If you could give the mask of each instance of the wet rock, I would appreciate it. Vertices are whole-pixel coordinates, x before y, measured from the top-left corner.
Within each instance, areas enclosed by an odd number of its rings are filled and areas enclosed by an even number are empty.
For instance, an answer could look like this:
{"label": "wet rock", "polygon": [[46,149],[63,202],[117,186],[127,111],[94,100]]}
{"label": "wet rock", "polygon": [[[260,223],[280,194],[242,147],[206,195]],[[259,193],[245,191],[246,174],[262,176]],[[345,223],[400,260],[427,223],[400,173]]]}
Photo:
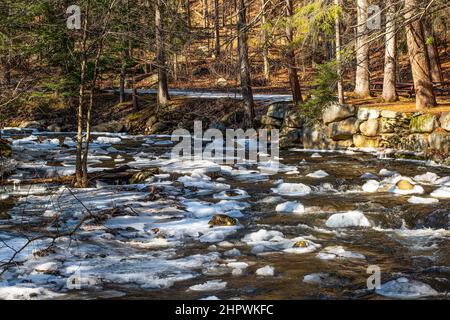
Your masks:
{"label": "wet rock", "polygon": [[224,78],[220,78],[216,81],[215,85],[220,88],[224,88],[228,86],[228,81]]}
{"label": "wet rock", "polygon": [[353,138],[353,142],[356,148],[378,148],[380,145],[380,138],[376,138],[368,137],[361,135],[354,135]]}
{"label": "wet rock", "polygon": [[43,120],[39,120],[41,121],[23,121],[19,126],[19,128],[28,129],[34,129],[41,130],[45,128],[46,128],[45,121]]}
{"label": "wet rock", "polygon": [[11,216],[6,212],[4,212],[0,211],[0,220],[7,220],[11,219]]}
{"label": "wet rock", "polygon": [[208,223],[211,227],[218,226],[235,226],[237,225],[237,221],[236,219],[226,215],[220,214],[216,214],[218,215],[214,215],[210,221]]}
{"label": "wet rock", "polygon": [[359,128],[360,128],[361,133],[365,136],[372,137],[379,135],[379,123],[378,119],[369,119],[369,120],[362,122]]}
{"label": "wet rock", "polygon": [[390,119],[394,119],[401,118],[402,116],[402,114],[398,112],[394,111],[386,110],[382,110],[381,112],[381,116],[384,118]]}
{"label": "wet rock", "polygon": [[152,126],[158,122],[158,120],[156,116],[150,116],[146,122],[146,126],[147,128],[151,128]]}
{"label": "wet rock", "polygon": [[150,134],[154,134],[161,133],[168,129],[169,128],[169,124],[164,122],[157,122],[149,128],[147,128],[147,133]]}
{"label": "wet rock", "polygon": [[356,113],[355,107],[347,105],[343,105],[343,106],[336,104],[332,104],[325,108],[323,112],[323,123],[327,125],[331,123],[347,119],[348,118],[353,117]]}
{"label": "wet rock", "polygon": [[305,240],[301,240],[294,243],[293,248],[305,248],[309,246],[308,242]]}
{"label": "wet rock", "polygon": [[410,135],[402,137],[400,137],[400,141],[397,147],[399,149],[415,151],[422,151],[427,149],[428,147],[428,140],[426,136],[422,134],[410,134]]}
{"label": "wet rock", "polygon": [[375,109],[361,108],[360,108],[357,113],[357,116],[358,120],[365,121],[365,120],[376,119],[380,117],[380,111]]}
{"label": "wet rock", "polygon": [[266,116],[282,120],[284,119],[288,105],[285,103],[275,103],[271,105],[270,105],[266,114]]}
{"label": "wet rock", "polygon": [[8,141],[4,139],[0,139],[0,157],[9,158],[12,156],[12,149],[10,144],[9,141]]}
{"label": "wet rock", "polygon": [[397,182],[396,187],[401,190],[412,190],[414,189],[414,185],[410,182],[407,180],[401,180]]}
{"label": "wet rock", "polygon": [[324,149],[324,146],[328,144],[329,142],[326,132],[327,127],[322,126],[318,124],[317,124],[313,126],[309,126],[304,129],[304,133],[302,137],[302,143],[305,149]]}
{"label": "wet rock", "polygon": [[449,134],[445,132],[432,132],[428,137],[428,144],[431,149],[439,150],[440,151],[448,156],[450,147],[449,148],[450,142],[450,134]]}
{"label": "wet rock", "polygon": [[303,133],[304,132],[300,129],[294,128],[283,128],[280,133],[280,148],[284,149],[293,147],[297,147],[301,146],[301,141]]}
{"label": "wet rock", "polygon": [[48,126],[47,126],[46,130],[50,132],[62,132],[63,130],[62,131],[62,126],[61,126],[57,124],[52,124]]}
{"label": "wet rock", "polygon": [[297,110],[290,110],[286,112],[283,123],[283,127],[288,128],[302,128],[304,122],[300,114]]}
{"label": "wet rock", "polygon": [[353,135],[357,132],[359,122],[355,116],[339,122],[334,122],[329,124],[328,127],[328,135],[331,139],[335,141],[352,139]]}
{"label": "wet rock", "polygon": [[158,169],[152,169],[148,170],[144,170],[137,173],[133,175],[129,182],[132,184],[138,184],[143,182],[149,178],[153,176],[159,172]]}
{"label": "wet rock", "polygon": [[261,124],[265,126],[281,127],[282,125],[282,120],[273,117],[267,116],[262,116],[261,120]]}
{"label": "wet rock", "polygon": [[110,121],[112,122],[102,123],[97,125],[92,128],[92,131],[95,132],[109,132],[116,133],[125,132],[126,130],[126,126],[123,124],[117,121]]}
{"label": "wet rock", "polygon": [[245,116],[245,112],[243,111],[235,111],[237,112],[232,112],[227,114],[220,119],[220,123],[221,122],[227,126],[234,124],[240,123],[244,120]]}
{"label": "wet rock", "polygon": [[444,130],[449,131],[450,131],[450,112],[446,112],[448,113],[442,113],[442,114],[439,120],[440,124],[440,125]]}
{"label": "wet rock", "polygon": [[412,118],[411,121],[410,126],[412,134],[413,133],[432,133],[437,126],[437,118],[435,115],[429,114],[424,114]]}

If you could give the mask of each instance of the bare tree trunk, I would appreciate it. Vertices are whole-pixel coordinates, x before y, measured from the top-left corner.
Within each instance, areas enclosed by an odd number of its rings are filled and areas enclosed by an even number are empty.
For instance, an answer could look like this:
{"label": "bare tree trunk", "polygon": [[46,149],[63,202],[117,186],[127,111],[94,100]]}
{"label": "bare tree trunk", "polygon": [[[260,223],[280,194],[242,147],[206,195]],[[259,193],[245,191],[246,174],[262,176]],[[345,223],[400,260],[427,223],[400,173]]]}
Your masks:
{"label": "bare tree trunk", "polygon": [[238,37],[238,50],[240,66],[240,78],[242,94],[246,113],[246,125],[253,128],[253,124],[255,116],[254,104],[253,95],[251,84],[250,69],[250,65],[248,55],[248,37],[246,27],[247,27],[246,14],[247,9],[246,5],[245,0],[239,0],[238,13],[237,27]]}
{"label": "bare tree trunk", "polygon": [[431,18],[426,18],[428,19],[424,19],[424,31],[425,39],[427,46],[427,50],[429,58],[431,71],[431,78],[434,83],[440,83],[444,82],[443,72],[442,71],[438,48],[437,45],[432,23]]}
{"label": "bare tree trunk", "polygon": [[189,29],[190,28],[192,27],[191,8],[191,0],[185,0],[185,7],[187,19]]}
{"label": "bare tree trunk", "polygon": [[8,50],[4,50],[4,52],[1,58],[2,72],[2,78],[0,82],[0,83],[8,85],[11,83],[11,74],[10,69],[9,54]]}
{"label": "bare tree trunk", "polygon": [[168,90],[168,82],[166,66],[165,51],[165,47],[163,33],[164,32],[163,25],[162,7],[163,1],[161,0],[155,0],[155,23],[156,37],[157,57],[158,79],[158,107],[163,107],[167,105],[170,98]]}
{"label": "bare tree trunk", "polygon": [[384,76],[383,91],[382,95],[384,102],[393,102],[398,100],[398,95],[396,89],[397,65],[397,41],[395,16],[396,14],[396,4],[395,0],[387,0],[386,27],[385,53]]}
{"label": "bare tree trunk", "polygon": [[76,162],[76,186],[81,188],[82,184],[83,175],[82,160],[83,138],[83,110],[85,86],[86,71],[87,61],[87,38],[88,24],[90,9],[90,1],[87,1],[86,5],[86,9],[83,21],[83,25],[82,48],[80,66],[80,81],[78,101],[77,122],[77,139]]}
{"label": "bare tree trunk", "polygon": [[220,19],[219,4],[219,0],[214,0],[214,33],[215,53],[215,58],[219,58],[221,54],[220,41]]}
{"label": "bare tree trunk", "polygon": [[266,22],[266,8],[267,0],[261,0],[261,24],[262,28],[261,33],[261,40],[263,48],[262,50],[263,56],[263,60],[264,78],[266,82],[270,82],[270,66],[269,57],[268,37],[268,33],[265,26]]}
{"label": "bare tree trunk", "polygon": [[430,69],[422,24],[418,17],[416,17],[419,6],[419,0],[405,0],[405,20],[411,20],[406,27],[408,51],[416,95],[416,109],[420,110],[433,107],[437,105],[430,74]]}
{"label": "bare tree trunk", "polygon": [[[345,103],[345,99],[343,87],[342,74],[342,68],[341,45],[341,28],[340,15],[337,14],[335,18],[335,25],[336,47],[336,71],[338,75],[337,90],[338,88],[338,101],[340,105],[344,105]],[[338,7],[342,4],[340,4],[340,0],[334,0],[334,5]]]}
{"label": "bare tree trunk", "polygon": [[[286,60],[288,65],[288,69],[290,85],[293,97],[293,102],[298,105],[304,102],[302,97],[298,74],[297,73],[296,63],[295,59],[296,55],[295,54],[295,50],[292,46],[293,38],[293,31],[289,20],[286,29],[286,35],[288,43],[288,47],[286,53]],[[292,0],[286,0],[286,16],[288,19],[292,17],[294,13],[294,9]]]}
{"label": "bare tree trunk", "polygon": [[368,30],[367,26],[368,14],[368,0],[357,0],[357,7],[358,15],[357,24],[356,53],[357,64],[355,86],[355,94],[359,97],[364,98],[370,96],[369,79],[369,44],[367,43],[368,37]]}
{"label": "bare tree trunk", "polygon": [[204,27],[205,29],[209,27],[209,15],[208,4],[208,0],[203,0],[203,17]]}

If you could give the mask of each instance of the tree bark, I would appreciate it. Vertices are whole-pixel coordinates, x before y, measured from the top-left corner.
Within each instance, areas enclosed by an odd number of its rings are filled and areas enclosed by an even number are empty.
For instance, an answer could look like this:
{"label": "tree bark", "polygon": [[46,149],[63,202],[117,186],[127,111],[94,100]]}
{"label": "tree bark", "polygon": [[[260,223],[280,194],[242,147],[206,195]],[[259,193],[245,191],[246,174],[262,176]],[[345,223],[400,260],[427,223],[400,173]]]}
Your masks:
{"label": "tree bark", "polygon": [[248,36],[246,28],[247,24],[246,17],[247,7],[245,0],[239,0],[237,20],[238,44],[238,50],[240,69],[240,76],[241,88],[244,104],[246,115],[246,126],[253,127],[255,115],[253,95],[251,84],[250,70],[250,66],[248,54]]}
{"label": "tree bark", "polygon": [[437,46],[436,39],[433,29],[431,18],[424,19],[424,31],[425,39],[427,46],[427,52],[429,57],[431,72],[431,78],[434,83],[440,83],[444,82],[443,72],[442,71],[438,48]]}
{"label": "tree bark", "polygon": [[385,53],[384,76],[383,91],[382,95],[384,102],[393,102],[398,100],[398,95],[396,90],[397,66],[397,48],[396,21],[395,23],[396,7],[395,0],[387,0],[386,27]]}
{"label": "tree bark", "polygon": [[83,107],[84,103],[85,81],[86,76],[87,56],[87,40],[88,24],[90,9],[90,1],[87,1],[86,5],[86,9],[83,21],[83,33],[81,47],[80,76],[80,80],[78,100],[77,121],[77,139],[76,162],[76,173],[75,171],[76,180],[75,184],[78,188],[82,186],[83,173],[82,162],[83,136]]}
{"label": "tree bark", "polygon": [[[293,39],[293,32],[290,20],[288,21],[286,28],[286,35],[288,43],[288,47],[286,53],[286,59],[288,66],[288,71],[291,90],[292,91],[293,101],[296,105],[303,103],[303,97],[302,99],[301,89],[297,72],[296,64],[295,59],[295,50],[292,45]],[[292,0],[286,0],[286,11],[285,15],[288,20],[292,18],[294,9]]]}
{"label": "tree bark", "polygon": [[408,51],[416,95],[416,110],[422,110],[428,108],[435,107],[437,104],[433,89],[433,85],[431,81],[430,70],[422,23],[417,16],[419,5],[419,0],[405,0],[405,19],[409,22],[406,27]]}
{"label": "tree bark", "polygon": [[268,33],[265,27],[266,21],[266,10],[267,0],[261,0],[261,24],[262,28],[261,33],[261,40],[263,48],[262,47],[263,61],[264,78],[268,84],[269,81],[270,83],[270,66],[269,57],[268,37]]}
{"label": "tree bark", "polygon": [[367,26],[368,14],[368,0],[357,0],[357,23],[356,54],[357,66],[356,73],[355,88],[355,92],[356,96],[363,98],[370,96],[369,79],[369,44],[367,43],[368,37],[368,30]]}
{"label": "tree bark", "polygon": [[[336,14],[335,21],[335,25],[336,47],[336,71],[338,75],[337,89],[338,93],[338,101],[340,105],[344,105],[345,103],[345,99],[343,87],[342,74],[342,68],[341,45],[341,28],[340,15]],[[334,0],[334,3],[336,7],[340,7],[341,6],[340,1],[341,0]]]}
{"label": "tree bark", "polygon": [[163,0],[155,0],[155,19],[156,41],[157,57],[158,79],[158,107],[163,107],[167,105],[170,98],[168,88],[168,80],[166,67],[165,48],[163,32],[164,32],[163,23],[163,14],[162,16],[163,8]]}
{"label": "tree bark", "polygon": [[215,58],[219,58],[221,54],[220,41],[220,19],[219,4],[219,0],[214,0],[214,33],[215,53]]}

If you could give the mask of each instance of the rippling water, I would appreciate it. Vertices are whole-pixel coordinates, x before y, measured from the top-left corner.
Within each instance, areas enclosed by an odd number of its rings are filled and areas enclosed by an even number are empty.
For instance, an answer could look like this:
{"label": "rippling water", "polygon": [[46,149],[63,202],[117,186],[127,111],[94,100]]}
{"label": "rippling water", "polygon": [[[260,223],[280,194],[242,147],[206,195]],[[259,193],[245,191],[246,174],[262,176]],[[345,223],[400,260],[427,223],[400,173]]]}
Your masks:
{"label": "rippling water", "polygon": [[[164,299],[196,299],[214,296],[223,299],[239,298],[244,299],[378,299],[384,297],[366,288],[367,266],[376,265],[380,267],[382,283],[402,277],[426,283],[441,294],[437,298],[445,298],[450,286],[450,199],[441,198],[437,204],[412,204],[407,201],[412,195],[400,196],[383,189],[375,193],[364,193],[360,187],[367,181],[361,175],[372,173],[375,180],[389,179],[379,174],[381,169],[386,169],[407,177],[433,172],[440,177],[450,176],[450,169],[421,163],[393,160],[380,160],[375,155],[356,152],[351,154],[329,152],[321,153],[321,157],[311,157],[312,151],[286,151],[281,153],[282,164],[297,167],[299,173],[271,175],[268,180],[259,182],[244,180],[222,173],[213,177],[234,189],[245,190],[251,197],[237,201],[250,204],[238,219],[241,227],[217,241],[201,242],[199,236],[171,235],[170,226],[161,237],[171,245],[165,248],[136,246],[136,241],[141,244],[156,239],[151,228],[179,221],[192,223],[192,228],[202,228],[202,219],[190,219],[182,202],[189,200],[219,203],[215,197],[220,192],[185,188],[174,182],[181,174],[161,177],[160,181],[154,181],[126,189],[126,181],[115,181],[120,186],[102,184],[80,196],[94,212],[109,209],[99,190],[116,190],[103,197],[117,198],[118,206],[132,207],[145,222],[133,217],[115,217],[106,222],[107,228],[94,224],[82,230],[73,242],[63,238],[53,253],[41,258],[32,257],[30,252],[21,256],[21,263],[11,268],[0,280],[0,289],[31,283],[33,288],[44,288],[48,293],[40,292],[37,297],[48,297],[55,293],[61,298],[106,298],[110,297]],[[1,192],[12,194],[8,199],[0,201],[0,212],[7,212],[13,219],[0,221],[0,236],[11,244],[13,240],[55,229],[51,222],[55,212],[61,212],[61,228],[75,224],[76,220],[66,212],[70,206],[61,194],[61,185],[45,185],[40,193],[21,184],[21,191],[8,189]],[[42,134],[43,143],[14,144],[20,168],[10,179],[20,180],[47,175],[72,173],[74,145],[69,143],[62,149],[56,141],[45,140],[59,137]],[[119,142],[93,144],[91,167],[99,170],[127,164],[140,169],[156,165],[151,163],[171,147],[154,144],[163,138],[122,136]],[[285,239],[303,237],[322,247],[312,253],[294,254],[276,250],[257,255],[244,240],[245,236],[263,229],[281,232]],[[306,214],[284,214],[275,211],[276,203],[264,203],[259,201],[269,196],[278,196],[271,190],[280,178],[286,183],[301,183],[312,187],[310,195],[298,197],[282,197],[281,202],[298,201],[306,208]],[[328,228],[325,223],[332,214],[356,210],[362,212],[372,226],[340,229]],[[80,290],[66,290],[65,280],[77,270],[77,265],[86,276],[96,278],[96,285],[85,286]],[[335,246],[341,246],[348,252],[363,255],[363,259],[339,257],[326,260],[318,258],[318,253]],[[148,187],[153,185],[161,189],[163,197],[153,211],[148,211]],[[226,287],[219,290],[193,291],[190,287],[210,281],[226,282]],[[45,275],[34,270],[37,263],[57,261],[58,271]],[[274,276],[258,277],[254,271],[269,264],[275,271]],[[441,186],[430,183],[420,183],[426,191],[421,197],[429,197],[431,192]],[[232,273],[234,262],[244,262],[248,265],[239,276]],[[324,178],[310,178],[305,175],[322,169],[330,175]],[[320,273],[320,283],[305,283],[304,276]],[[234,248],[240,251],[240,256],[230,257],[223,253]],[[7,259],[8,249],[0,244],[0,259]],[[175,266],[166,266],[166,262],[185,258]],[[158,272],[151,269],[159,263],[165,266]],[[212,258],[208,261],[199,259],[209,254]],[[34,244],[33,249],[40,249],[43,245]],[[141,222],[144,226],[142,230],[136,231]],[[78,210],[74,202],[72,212]],[[102,263],[109,267],[101,268]]]}

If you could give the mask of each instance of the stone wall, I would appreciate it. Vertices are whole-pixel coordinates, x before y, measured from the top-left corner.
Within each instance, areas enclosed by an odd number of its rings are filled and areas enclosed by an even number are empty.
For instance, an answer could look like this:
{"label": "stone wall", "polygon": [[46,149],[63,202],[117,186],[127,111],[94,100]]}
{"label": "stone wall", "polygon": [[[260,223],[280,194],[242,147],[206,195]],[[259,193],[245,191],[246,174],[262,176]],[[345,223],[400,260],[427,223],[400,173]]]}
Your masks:
{"label": "stone wall", "polygon": [[303,125],[298,113],[292,105],[279,103],[271,106],[266,116],[261,119],[262,124],[267,128],[279,128],[281,137],[280,144],[281,148],[300,147],[307,149],[343,149],[352,147],[361,148],[388,148],[407,151],[422,152],[425,158],[431,158],[440,162],[450,162],[449,156],[450,134],[450,112],[440,114],[422,113],[402,113],[393,111],[379,110],[349,106],[330,105],[324,110],[321,123],[308,126]]}

